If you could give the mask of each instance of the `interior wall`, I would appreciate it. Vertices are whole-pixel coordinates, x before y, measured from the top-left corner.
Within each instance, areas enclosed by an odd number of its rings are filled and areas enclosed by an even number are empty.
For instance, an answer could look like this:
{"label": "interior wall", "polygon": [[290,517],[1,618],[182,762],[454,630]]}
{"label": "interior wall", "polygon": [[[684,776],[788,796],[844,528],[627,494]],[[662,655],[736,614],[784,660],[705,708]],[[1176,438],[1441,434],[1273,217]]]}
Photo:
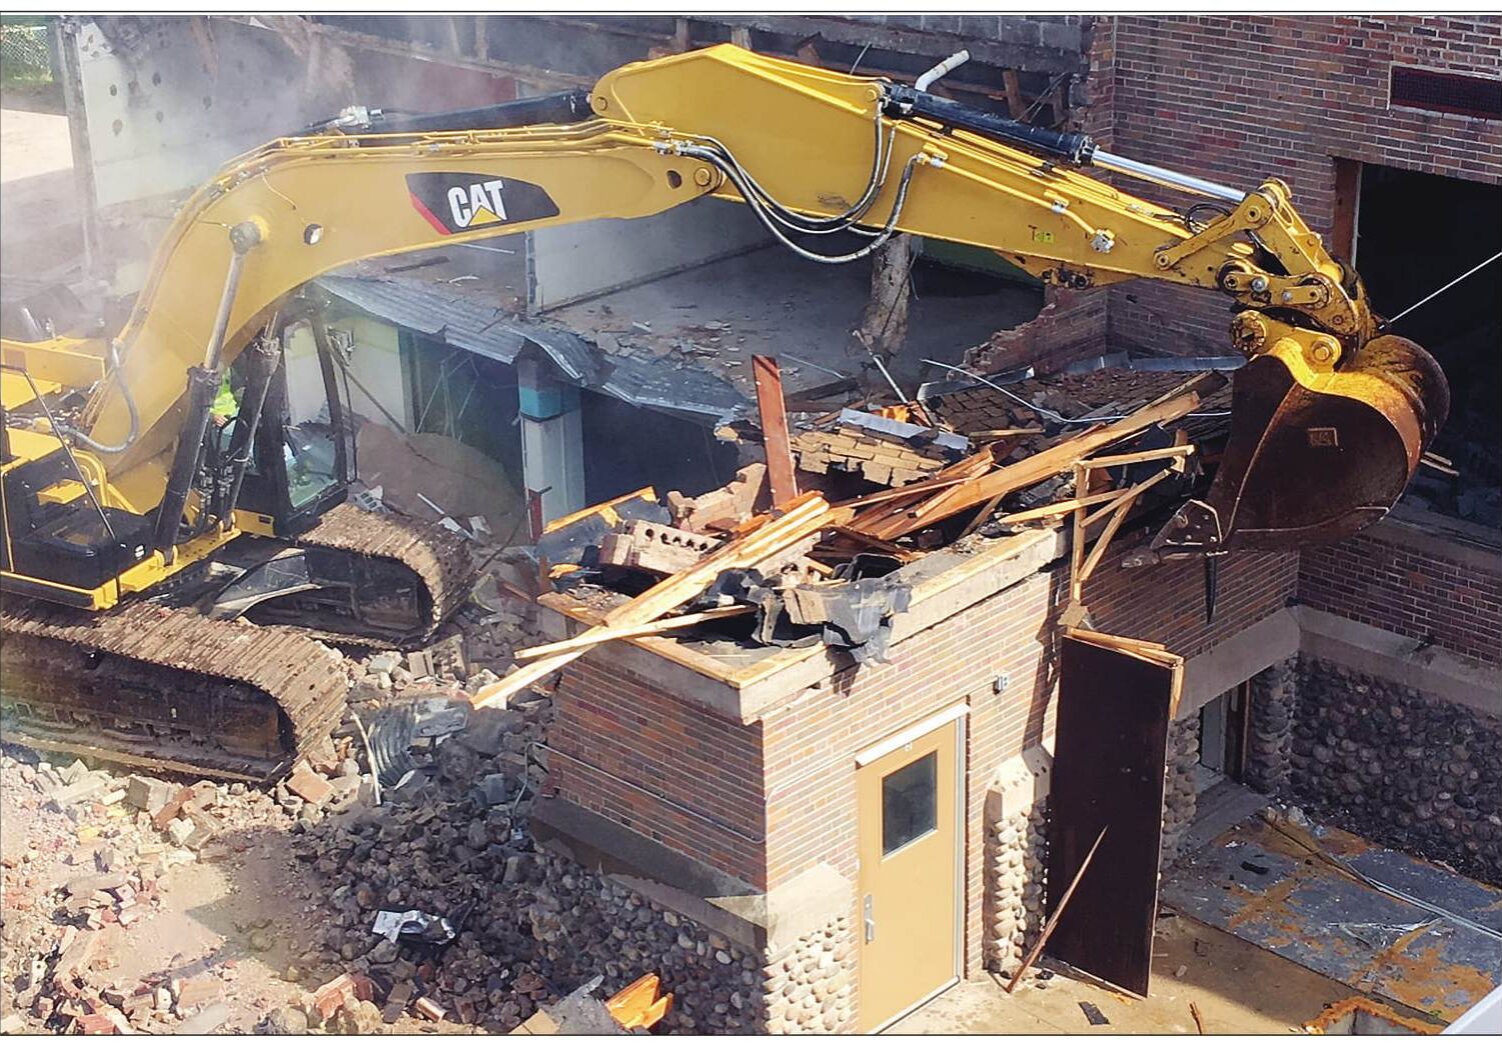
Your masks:
{"label": "interior wall", "polygon": [[630,405],[596,391],[581,392],[585,462],[585,487],[586,505],[602,502],[647,485],[653,486],[661,498],[674,489],[689,495],[707,492],[731,481],[739,465],[739,454],[735,445],[717,440],[709,426]]}
{"label": "interior wall", "polygon": [[[732,202],[702,199],[655,216],[629,220],[596,220],[534,231],[528,235],[529,289],[530,309],[539,311],[643,282],[769,243],[770,237],[748,208]],[[632,319],[622,318],[621,327],[628,329]]]}

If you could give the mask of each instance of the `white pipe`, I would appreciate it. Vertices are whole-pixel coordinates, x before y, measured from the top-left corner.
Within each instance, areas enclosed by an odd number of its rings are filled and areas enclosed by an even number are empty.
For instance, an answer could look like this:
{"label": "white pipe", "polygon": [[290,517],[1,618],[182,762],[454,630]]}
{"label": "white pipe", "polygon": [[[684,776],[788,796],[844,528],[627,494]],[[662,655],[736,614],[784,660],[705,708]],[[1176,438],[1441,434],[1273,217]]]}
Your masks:
{"label": "white pipe", "polygon": [[930,85],[969,60],[970,56],[968,50],[962,49],[933,67],[918,77],[914,86],[917,91],[926,91]]}

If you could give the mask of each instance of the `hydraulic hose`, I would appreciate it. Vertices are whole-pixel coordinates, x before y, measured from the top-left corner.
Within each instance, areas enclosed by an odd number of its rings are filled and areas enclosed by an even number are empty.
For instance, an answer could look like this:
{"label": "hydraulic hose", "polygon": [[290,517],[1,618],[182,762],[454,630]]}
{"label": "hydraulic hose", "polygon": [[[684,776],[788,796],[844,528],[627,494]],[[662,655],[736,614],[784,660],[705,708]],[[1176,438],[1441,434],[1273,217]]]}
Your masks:
{"label": "hydraulic hose", "polygon": [[120,364],[117,342],[111,340],[106,355],[111,380],[119,388],[128,413],[129,423],[126,437],[116,445],[99,442],[82,431],[67,425],[60,425],[61,433],[75,443],[95,452],[105,454],[115,454],[125,452],[136,441],[139,431],[139,416],[137,406],[130,390],[124,380]]}

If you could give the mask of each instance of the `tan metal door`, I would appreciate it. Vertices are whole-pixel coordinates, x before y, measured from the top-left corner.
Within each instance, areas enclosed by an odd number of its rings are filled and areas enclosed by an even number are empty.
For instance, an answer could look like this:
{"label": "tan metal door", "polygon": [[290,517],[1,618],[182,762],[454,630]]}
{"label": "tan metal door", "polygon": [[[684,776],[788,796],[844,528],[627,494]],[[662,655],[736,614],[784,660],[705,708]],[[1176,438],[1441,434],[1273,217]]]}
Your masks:
{"label": "tan metal door", "polygon": [[957,754],[958,721],[950,721],[909,741],[896,737],[894,747],[878,745],[857,771],[859,841],[859,994],[861,1030],[870,1032],[885,1026],[951,983],[957,976],[958,777]]}

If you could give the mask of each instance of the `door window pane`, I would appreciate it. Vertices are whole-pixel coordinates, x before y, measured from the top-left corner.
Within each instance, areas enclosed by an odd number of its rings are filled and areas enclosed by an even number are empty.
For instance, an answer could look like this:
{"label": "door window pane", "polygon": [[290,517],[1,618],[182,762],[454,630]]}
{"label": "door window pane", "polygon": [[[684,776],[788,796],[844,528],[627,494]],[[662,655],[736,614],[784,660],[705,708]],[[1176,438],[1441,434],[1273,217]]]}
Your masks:
{"label": "door window pane", "polygon": [[884,777],[882,781],[882,824],[883,854],[889,854],[937,827],[937,751],[931,753]]}

